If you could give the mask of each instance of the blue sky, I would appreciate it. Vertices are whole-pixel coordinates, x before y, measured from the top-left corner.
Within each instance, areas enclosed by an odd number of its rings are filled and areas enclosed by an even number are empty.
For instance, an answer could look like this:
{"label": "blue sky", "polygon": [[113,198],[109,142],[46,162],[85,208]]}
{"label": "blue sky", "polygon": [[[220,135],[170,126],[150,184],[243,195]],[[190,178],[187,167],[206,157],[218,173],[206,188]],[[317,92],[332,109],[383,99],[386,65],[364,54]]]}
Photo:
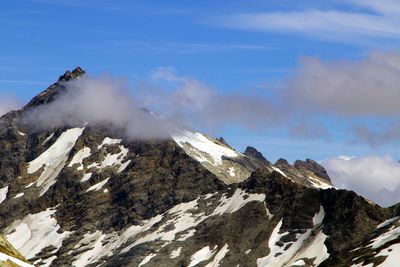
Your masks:
{"label": "blue sky", "polygon": [[[251,96],[254,92],[272,102],[276,102],[273,95],[287,87],[288,80],[296,76],[297,71],[310,67],[310,63],[301,63],[302,58],[314,58],[335,75],[340,70],[328,62],[342,62],[351,69],[362,66],[350,64],[358,61],[363,62],[374,52],[383,53],[385,59],[391,58],[384,53],[392,53],[399,44],[400,30],[399,14],[400,6],[394,1],[351,0],[333,1],[302,1],[284,0],[254,1],[168,1],[134,1],[17,0],[1,3],[0,22],[2,30],[0,46],[0,96],[14,96],[24,103],[44,89],[66,70],[81,66],[91,75],[106,73],[114,76],[125,77],[133,84],[151,79],[152,73],[160,67],[171,67],[177,75],[198,81],[222,95],[237,93]],[[257,129],[235,122],[216,128],[194,123],[192,127],[219,136],[224,136],[237,150],[242,150],[248,145],[255,146],[273,161],[281,157],[291,160],[309,158],[320,160],[340,155],[362,156],[373,154],[383,155],[388,154],[395,158],[400,158],[394,137],[389,143],[376,141],[373,145],[358,140],[352,135],[351,128],[360,125],[369,130],[389,128],[396,122],[393,115],[356,113],[353,109],[343,115],[338,110],[339,104],[333,103],[331,109],[307,109],[300,105],[300,112],[290,106],[292,119],[276,121],[259,121]],[[293,135],[290,129],[305,117],[310,118],[305,134]],[[323,127],[329,137],[308,133]],[[300,79],[299,84],[307,82]]]}

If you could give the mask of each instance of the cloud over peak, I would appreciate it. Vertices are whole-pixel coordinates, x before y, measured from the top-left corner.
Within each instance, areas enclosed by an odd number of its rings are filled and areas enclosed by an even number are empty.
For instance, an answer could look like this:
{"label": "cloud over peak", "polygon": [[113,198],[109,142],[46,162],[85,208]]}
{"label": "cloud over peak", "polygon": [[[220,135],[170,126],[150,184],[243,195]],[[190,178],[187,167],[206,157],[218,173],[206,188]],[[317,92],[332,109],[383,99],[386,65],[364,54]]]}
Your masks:
{"label": "cloud over peak", "polygon": [[85,77],[78,80],[71,80],[63,84],[66,88],[65,93],[59,95],[56,99],[49,103],[38,106],[26,113],[22,120],[36,128],[52,128],[67,125],[80,125],[87,123],[94,125],[97,124],[113,125],[118,129],[123,130],[127,137],[143,139],[154,138],[163,138],[168,136],[168,131],[164,124],[154,116],[141,108],[143,107],[128,93],[126,81],[119,79],[113,78],[106,76],[94,78]]}
{"label": "cloud over peak", "polygon": [[340,188],[344,188],[349,190],[353,190],[359,194],[374,201],[379,204],[385,206],[390,206],[400,201],[400,165],[398,161],[389,156],[375,156],[353,157],[342,156],[336,158],[332,158],[322,161],[321,163],[326,169],[331,178],[334,185]]}

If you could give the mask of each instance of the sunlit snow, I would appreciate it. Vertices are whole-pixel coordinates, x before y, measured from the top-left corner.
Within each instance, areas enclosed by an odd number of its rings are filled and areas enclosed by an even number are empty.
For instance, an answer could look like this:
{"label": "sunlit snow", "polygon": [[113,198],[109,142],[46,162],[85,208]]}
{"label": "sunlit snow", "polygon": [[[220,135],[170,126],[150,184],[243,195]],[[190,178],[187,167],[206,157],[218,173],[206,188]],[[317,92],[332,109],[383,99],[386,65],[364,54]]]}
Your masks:
{"label": "sunlit snow", "polygon": [[4,231],[6,239],[21,253],[28,259],[33,258],[45,248],[50,246],[54,246],[56,252],[61,246],[63,240],[69,236],[72,232],[59,232],[60,227],[57,221],[54,217],[56,210],[49,208],[44,211],[34,214],[30,214],[26,216],[21,220],[16,220],[9,226]]}
{"label": "sunlit snow", "polygon": [[69,154],[71,150],[74,146],[77,140],[83,132],[84,128],[72,128],[61,134],[61,135],[52,146],[51,146],[44,152],[32,161],[28,163],[28,168],[27,170],[28,174],[34,174],[43,167],[44,168],[39,178],[37,179],[36,186],[40,188],[40,196],[44,194],[52,185],[56,183],[56,178],[62,169],[65,165]]}

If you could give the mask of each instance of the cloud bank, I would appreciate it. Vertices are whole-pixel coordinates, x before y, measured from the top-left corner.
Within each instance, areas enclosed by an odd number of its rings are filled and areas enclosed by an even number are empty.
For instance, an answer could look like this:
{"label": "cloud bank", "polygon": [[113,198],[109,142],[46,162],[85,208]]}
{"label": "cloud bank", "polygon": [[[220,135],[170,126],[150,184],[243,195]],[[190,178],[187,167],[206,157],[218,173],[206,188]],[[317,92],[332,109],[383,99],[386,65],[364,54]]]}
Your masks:
{"label": "cloud bank", "polygon": [[[393,52],[389,53],[375,52],[364,59],[356,61],[346,61],[324,62],[317,58],[303,57],[298,68],[283,81],[283,86],[272,94],[268,90],[255,92],[244,90],[237,92],[223,92],[197,79],[179,75],[176,70],[170,67],[157,68],[146,81],[130,85],[125,81],[108,77],[89,77],[66,84],[68,92],[49,106],[43,107],[29,118],[37,125],[52,127],[61,121],[69,123],[73,120],[92,122],[115,122],[118,126],[133,125],[127,130],[133,137],[158,136],[155,132],[167,130],[161,128],[152,120],[144,124],[143,133],[137,133],[134,126],[148,117],[141,111],[132,113],[132,109],[148,108],[176,124],[191,125],[198,129],[219,130],[227,126],[237,126],[259,131],[266,131],[286,128],[289,135],[299,139],[321,139],[327,141],[334,140],[334,134],[323,118],[334,118],[339,125],[354,124],[347,127],[352,136],[347,133],[348,142],[353,138],[359,143],[365,143],[375,146],[398,141],[400,136],[400,123],[395,120],[400,114],[400,54]],[[370,125],[355,123],[369,118],[384,122],[385,127],[370,129]],[[41,109],[50,110],[45,112]]]}
{"label": "cloud bank", "polygon": [[301,110],[311,112],[320,112],[344,117],[353,116],[379,116],[383,117],[400,115],[400,93],[399,89],[400,85],[400,54],[396,53],[387,53],[377,52],[371,54],[365,59],[358,61],[323,62],[317,58],[305,57],[301,59],[299,68],[295,72],[293,76],[288,79],[287,83],[287,87],[284,93],[294,107]]}
{"label": "cloud bank", "polygon": [[[327,62],[311,57],[303,57],[298,68],[286,79],[279,99],[288,106],[291,114],[302,114],[301,118],[307,118],[307,122],[301,122],[302,125],[313,125],[317,123],[316,118],[322,116],[333,118],[340,124],[352,124],[347,131],[352,134],[353,141],[360,143],[366,143],[372,146],[377,146],[389,143],[397,143],[400,139],[400,123],[398,119],[400,115],[400,71],[400,54],[396,52],[373,52],[363,59],[359,60],[347,60]],[[320,127],[308,127],[308,129],[298,128],[296,132],[308,136],[317,136],[315,129],[322,133],[322,137],[329,134],[329,130],[325,131],[322,123]],[[362,124],[362,121],[366,122],[368,120],[377,122],[375,128],[370,125]]]}
{"label": "cloud bank", "polygon": [[347,157],[341,156],[343,157],[332,158],[322,161],[321,163],[326,169],[331,178],[334,185],[341,188],[352,190],[377,203],[383,206],[389,206],[400,202],[400,165],[398,161],[389,156],[383,156]]}
{"label": "cloud bank", "polygon": [[64,125],[80,125],[84,123],[97,124],[109,124],[123,130],[128,137],[135,139],[141,139],[164,138],[169,136],[179,128],[195,125],[197,129],[204,127],[210,129],[223,127],[229,124],[235,124],[254,129],[264,129],[266,124],[277,118],[275,110],[267,100],[253,95],[233,94],[220,94],[217,90],[198,80],[188,77],[178,76],[173,68],[160,68],[152,73],[150,80],[143,84],[129,85],[127,81],[106,76],[96,77],[87,76],[79,80],[74,80],[63,83],[67,90],[50,103],[39,106],[25,114],[23,121],[38,129],[58,127]]}
{"label": "cloud bank", "polygon": [[126,82],[120,79],[116,79],[105,76],[94,78],[88,78],[88,77],[77,80],[72,80],[64,84],[66,91],[51,102],[37,107],[25,114],[22,121],[31,125],[37,129],[52,128],[67,125],[82,125],[85,123],[94,124],[111,125],[123,131],[129,137],[135,139],[142,139],[163,138],[167,136],[169,132],[168,123],[164,122],[144,109],[129,93],[126,87]]}
{"label": "cloud bank", "polygon": [[220,128],[230,124],[238,125],[258,130],[266,129],[268,124],[273,122],[276,123],[281,119],[281,114],[279,113],[275,104],[264,97],[263,95],[252,92],[247,94],[241,93],[222,93],[205,83],[190,77],[179,76],[173,68],[168,67],[166,68],[159,68],[152,73],[151,79],[157,86],[153,86],[151,90],[142,90],[142,98],[149,108],[153,108],[170,117],[182,119],[196,125],[199,125],[211,128],[219,127]]}

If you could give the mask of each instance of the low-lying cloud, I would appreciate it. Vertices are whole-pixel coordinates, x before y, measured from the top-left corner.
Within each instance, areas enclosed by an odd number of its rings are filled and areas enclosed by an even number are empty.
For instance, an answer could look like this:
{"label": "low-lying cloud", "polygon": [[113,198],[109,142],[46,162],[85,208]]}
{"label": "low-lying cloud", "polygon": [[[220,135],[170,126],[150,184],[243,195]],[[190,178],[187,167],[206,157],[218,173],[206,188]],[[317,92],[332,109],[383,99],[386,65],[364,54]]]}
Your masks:
{"label": "low-lying cloud", "polygon": [[266,129],[268,124],[272,122],[278,123],[282,116],[278,111],[276,105],[260,94],[251,93],[247,94],[239,93],[222,93],[205,83],[190,77],[179,76],[173,68],[160,68],[152,73],[152,82],[159,86],[153,86],[153,90],[144,92],[143,102],[164,114],[171,117],[184,119],[185,121],[210,128],[221,127],[231,124],[242,126],[258,130]]}
{"label": "low-lying cloud", "polygon": [[238,94],[221,94],[208,85],[193,78],[180,76],[171,68],[160,68],[153,72],[151,78],[144,83],[138,83],[133,86],[128,84],[127,81],[106,76],[94,77],[87,76],[79,80],[74,80],[64,83],[66,90],[53,101],[47,104],[39,106],[25,114],[23,121],[38,129],[58,127],[64,125],[80,125],[84,123],[97,124],[111,124],[124,131],[128,137],[135,139],[147,139],[168,137],[180,127],[189,127],[186,125],[196,125],[197,129],[204,127],[211,129],[217,127],[222,127],[228,124],[235,124],[262,130],[266,124],[276,118],[275,111],[266,100],[261,97],[249,96]]}
{"label": "low-lying cloud", "polygon": [[161,120],[147,111],[129,94],[125,81],[104,76],[93,79],[86,77],[79,80],[73,80],[63,84],[66,88],[65,93],[61,94],[53,101],[47,104],[39,106],[25,114],[23,121],[30,124],[34,127],[39,129],[59,127],[65,125],[82,125],[85,123],[93,124],[112,125],[121,130],[129,137],[142,139],[161,138],[168,136],[168,123],[162,123]]}
{"label": "low-lying cloud", "polygon": [[325,160],[321,163],[326,169],[331,178],[334,185],[341,188],[352,190],[377,203],[383,206],[389,206],[400,202],[400,165],[398,161],[389,156],[376,156],[354,157],[342,157],[332,158]]}
{"label": "low-lying cloud", "polygon": [[[43,127],[53,127],[61,122],[70,123],[75,120],[94,123],[109,122],[126,129],[130,136],[137,138],[166,136],[169,129],[164,129],[166,124],[178,124],[191,125],[195,128],[210,131],[232,125],[259,131],[281,130],[286,127],[290,136],[301,139],[310,139],[334,140],[337,130],[328,125],[326,118],[343,128],[348,126],[348,132],[340,134],[350,142],[354,136],[359,143],[366,143],[374,146],[398,141],[400,136],[400,128],[394,121],[400,114],[400,53],[388,53],[376,52],[361,60],[325,62],[317,58],[303,57],[298,68],[284,80],[280,90],[254,92],[250,90],[223,92],[197,79],[180,75],[171,67],[157,68],[147,80],[130,85],[125,81],[108,77],[85,77],[84,79],[66,83],[67,93],[48,105],[39,108],[28,117],[36,125]],[[371,119],[389,126],[372,129],[360,122]],[[162,116],[162,124],[140,108],[147,108]],[[359,121],[355,126],[349,127]]]}

